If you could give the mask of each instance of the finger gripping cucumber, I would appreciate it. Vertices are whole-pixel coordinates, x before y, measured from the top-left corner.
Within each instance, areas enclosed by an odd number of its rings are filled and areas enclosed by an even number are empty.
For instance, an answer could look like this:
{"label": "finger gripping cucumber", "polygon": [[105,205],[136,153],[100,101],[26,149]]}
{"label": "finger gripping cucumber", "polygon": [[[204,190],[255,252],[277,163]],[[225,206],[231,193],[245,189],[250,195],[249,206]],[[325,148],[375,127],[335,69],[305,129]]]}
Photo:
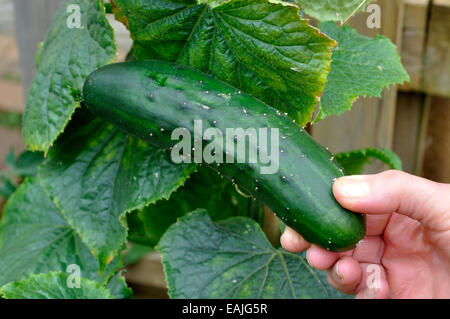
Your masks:
{"label": "finger gripping cucumber", "polygon": [[[204,129],[216,128],[225,134],[227,128],[241,128],[245,130],[252,128],[277,128],[279,132],[278,170],[271,174],[262,174],[261,169],[265,164],[259,161],[255,163],[238,163],[236,157],[233,164],[219,164],[213,163],[207,164],[237,184],[240,190],[244,191],[261,200],[277,214],[286,224],[296,230],[308,241],[332,251],[344,251],[352,248],[365,236],[365,219],[363,215],[348,211],[337,203],[332,193],[333,180],[343,175],[342,170],[334,160],[332,154],[312,139],[304,130],[283,114],[252,96],[242,93],[232,86],[193,69],[162,61],[136,61],[113,64],[100,68],[89,76],[84,84],[83,93],[84,102],[91,111],[126,131],[162,148],[170,148],[178,142],[171,139],[171,132],[177,128],[187,128],[194,140],[194,120],[201,120]],[[245,143],[246,153],[261,152],[261,148],[253,143]],[[223,147],[224,156],[230,156],[229,149]],[[232,156],[237,157],[237,151]]]}

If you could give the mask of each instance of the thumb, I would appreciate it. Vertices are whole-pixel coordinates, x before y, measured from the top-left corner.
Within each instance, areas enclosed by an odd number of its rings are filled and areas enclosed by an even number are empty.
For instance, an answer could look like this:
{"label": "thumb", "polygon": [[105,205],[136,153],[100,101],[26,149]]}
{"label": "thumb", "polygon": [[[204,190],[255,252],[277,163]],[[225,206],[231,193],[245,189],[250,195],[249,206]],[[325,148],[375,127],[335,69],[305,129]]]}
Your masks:
{"label": "thumb", "polygon": [[362,175],[348,176],[337,179],[333,186],[333,193],[338,202],[347,209],[357,212],[372,214],[384,214],[394,212],[405,215],[420,222],[425,226],[434,229],[449,229],[450,219],[448,215],[450,212],[450,185],[437,183],[399,171],[390,170],[382,173],[371,175]]}

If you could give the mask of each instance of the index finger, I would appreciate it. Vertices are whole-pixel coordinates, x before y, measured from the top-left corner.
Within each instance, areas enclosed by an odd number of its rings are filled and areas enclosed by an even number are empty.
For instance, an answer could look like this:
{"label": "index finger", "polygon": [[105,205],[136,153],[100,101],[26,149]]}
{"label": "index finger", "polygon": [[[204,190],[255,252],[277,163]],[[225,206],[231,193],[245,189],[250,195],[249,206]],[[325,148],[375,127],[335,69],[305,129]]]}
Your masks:
{"label": "index finger", "polygon": [[352,211],[370,214],[385,214],[395,212],[407,216],[420,222],[425,226],[436,229],[445,228],[449,226],[444,223],[446,210],[450,210],[450,204],[444,198],[450,198],[450,186],[437,183],[399,171],[385,171],[381,174],[350,176],[342,177],[336,180],[333,186],[333,192],[336,199],[341,205]]}

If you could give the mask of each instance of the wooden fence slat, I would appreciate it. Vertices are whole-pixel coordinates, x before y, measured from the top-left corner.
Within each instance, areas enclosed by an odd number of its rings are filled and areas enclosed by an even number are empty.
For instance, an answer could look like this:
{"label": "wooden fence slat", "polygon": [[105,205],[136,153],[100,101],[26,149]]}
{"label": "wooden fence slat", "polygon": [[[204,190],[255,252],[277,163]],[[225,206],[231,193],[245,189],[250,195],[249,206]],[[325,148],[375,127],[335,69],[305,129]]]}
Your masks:
{"label": "wooden fence slat", "polygon": [[409,91],[412,90],[422,90],[423,74],[423,64],[425,51],[429,5],[431,0],[404,0],[405,8],[403,34],[401,53],[403,64],[411,79],[411,83],[406,83],[398,88],[401,90]]}
{"label": "wooden fence slat", "polygon": [[25,97],[35,74],[35,56],[40,42],[44,40],[47,31],[57,10],[65,0],[14,0],[15,24],[16,35],[19,48],[21,67],[21,76],[24,90]]}
{"label": "wooden fence slat", "polygon": [[426,95],[422,108],[422,112],[421,121],[419,125],[417,139],[417,156],[415,160],[414,174],[418,175],[422,175],[423,169],[424,167],[425,155],[427,144],[427,135],[431,105],[432,98],[430,95]]}
{"label": "wooden fence slat", "polygon": [[450,102],[450,98],[446,98],[433,96],[431,102],[426,142],[427,142],[427,148],[425,154],[423,176],[437,182],[450,183]]}
{"label": "wooden fence slat", "polygon": [[[378,147],[383,147],[391,149],[393,144],[397,98],[398,86],[392,86],[384,91],[383,90],[376,130],[377,138],[375,142]],[[399,49],[402,45],[402,34],[404,18],[404,7],[403,0],[389,0],[380,2],[384,10],[382,18],[383,28],[382,33],[389,38],[396,44]],[[375,164],[380,171],[384,166],[380,163]]]}
{"label": "wooden fence slat", "polygon": [[430,102],[429,96],[416,92],[406,93],[408,92],[400,92],[398,96],[397,109],[395,125],[395,132],[393,149],[400,157],[403,163],[403,170],[413,174],[421,174],[423,165],[423,158],[425,147],[425,138],[426,128],[428,121],[428,117]]}
{"label": "wooden fence slat", "polygon": [[424,68],[425,70],[423,88],[427,93],[450,97],[450,0],[434,0],[431,12],[426,51]]}

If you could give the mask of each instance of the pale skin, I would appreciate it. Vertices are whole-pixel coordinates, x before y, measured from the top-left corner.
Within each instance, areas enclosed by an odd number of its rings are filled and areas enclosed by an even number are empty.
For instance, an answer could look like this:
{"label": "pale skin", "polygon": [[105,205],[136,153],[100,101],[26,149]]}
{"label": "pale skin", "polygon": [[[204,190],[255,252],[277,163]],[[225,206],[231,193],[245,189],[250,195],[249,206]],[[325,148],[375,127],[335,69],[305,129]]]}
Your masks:
{"label": "pale skin", "polygon": [[281,238],[281,243],[284,248],[293,252],[307,251],[307,258],[310,265],[320,270],[326,270],[329,283],[335,288],[346,294],[355,294],[357,298],[450,298],[450,184],[437,183],[398,171],[387,171],[379,174],[350,176],[337,179],[333,186],[334,196],[341,205],[352,211],[366,214],[367,228],[366,238],[354,249],[343,253],[334,253],[310,244],[292,229],[287,227]]}

